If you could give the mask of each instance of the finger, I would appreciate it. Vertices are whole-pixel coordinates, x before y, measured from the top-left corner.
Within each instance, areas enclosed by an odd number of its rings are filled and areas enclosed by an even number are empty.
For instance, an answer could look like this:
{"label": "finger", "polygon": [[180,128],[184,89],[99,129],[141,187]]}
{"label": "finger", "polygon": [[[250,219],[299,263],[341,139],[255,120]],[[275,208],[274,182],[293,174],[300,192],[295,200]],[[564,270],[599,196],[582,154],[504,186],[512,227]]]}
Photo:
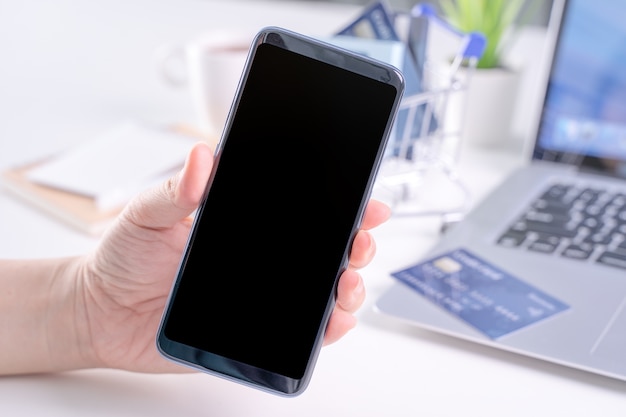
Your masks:
{"label": "finger", "polygon": [[356,326],[357,320],[353,313],[361,307],[365,299],[365,289],[361,275],[357,272],[352,270],[346,270],[342,275],[338,284],[336,304],[326,329],[324,340],[324,346],[333,343],[341,338],[350,330]]}
{"label": "finger", "polygon": [[193,146],[188,155],[182,170],[159,186],[143,193],[131,201],[126,211],[126,215],[136,224],[148,228],[166,228],[171,226],[190,215],[197,207],[201,199],[212,168],[213,156],[210,148],[206,143],[200,142]]}
{"label": "finger", "polygon": [[329,322],[325,332],[323,345],[328,345],[333,343],[340,339],[350,330],[355,327],[357,323],[357,319],[350,313],[337,308],[335,308]]}
{"label": "finger", "polygon": [[361,275],[357,272],[353,270],[347,270],[342,275],[338,284],[336,306],[340,309],[347,312],[352,313],[356,312],[362,305],[365,299],[365,287]]}
{"label": "finger", "polygon": [[359,269],[364,267],[370,263],[376,252],[376,246],[375,241],[370,233],[365,230],[359,230],[354,238],[349,259],[349,263],[351,268]]}
{"label": "finger", "polygon": [[367,230],[371,229],[378,226],[386,221],[390,218],[391,214],[391,208],[383,202],[377,200],[371,199],[368,203],[366,208],[361,226],[362,229]]}
{"label": "finger", "polygon": [[180,207],[185,207],[194,209],[198,206],[206,187],[213,164],[213,151],[206,142],[198,142],[191,150],[187,158],[185,165],[179,174],[179,180],[175,195],[175,204]]}

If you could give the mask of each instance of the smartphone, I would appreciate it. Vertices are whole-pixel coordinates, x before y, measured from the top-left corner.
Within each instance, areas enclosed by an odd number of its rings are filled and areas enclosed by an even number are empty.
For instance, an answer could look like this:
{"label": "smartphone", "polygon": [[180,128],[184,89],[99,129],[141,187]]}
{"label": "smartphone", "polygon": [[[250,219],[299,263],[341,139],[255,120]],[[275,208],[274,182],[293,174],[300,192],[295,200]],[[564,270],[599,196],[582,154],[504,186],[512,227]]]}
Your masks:
{"label": "smartphone", "polygon": [[347,267],[351,244],[360,224],[404,89],[403,75],[392,66],[282,28],[270,27],[261,30],[253,40],[237,91],[215,155],[215,165],[199,208],[165,309],[157,337],[158,348],[165,357],[200,370],[280,395],[291,396],[301,394],[309,383],[335,301],[338,278]]}

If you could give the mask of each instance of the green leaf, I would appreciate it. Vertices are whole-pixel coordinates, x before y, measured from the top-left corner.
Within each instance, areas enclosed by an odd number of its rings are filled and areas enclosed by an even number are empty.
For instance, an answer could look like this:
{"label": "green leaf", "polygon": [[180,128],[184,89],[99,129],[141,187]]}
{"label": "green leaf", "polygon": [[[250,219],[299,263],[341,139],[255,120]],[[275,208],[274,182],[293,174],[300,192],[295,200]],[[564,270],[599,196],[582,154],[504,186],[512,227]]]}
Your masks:
{"label": "green leaf", "polygon": [[504,37],[513,31],[514,27],[527,0],[440,0],[440,5],[443,15],[449,23],[464,33],[475,32],[481,32],[486,38],[487,44],[483,55],[477,64],[478,68],[487,68],[496,67],[500,65]]}

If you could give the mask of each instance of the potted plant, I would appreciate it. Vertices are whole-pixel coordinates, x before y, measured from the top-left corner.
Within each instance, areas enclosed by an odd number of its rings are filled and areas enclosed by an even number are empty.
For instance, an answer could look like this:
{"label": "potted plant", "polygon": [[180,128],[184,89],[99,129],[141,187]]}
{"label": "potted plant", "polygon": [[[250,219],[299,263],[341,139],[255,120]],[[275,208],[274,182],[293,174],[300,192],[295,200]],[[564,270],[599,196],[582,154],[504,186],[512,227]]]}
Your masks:
{"label": "potted plant", "polygon": [[445,16],[450,24],[462,31],[468,33],[476,31],[482,33],[487,40],[485,50],[476,68],[494,68],[503,66],[502,55],[506,42],[512,34],[526,0],[440,0],[440,5]]}
{"label": "potted plant", "polygon": [[457,116],[463,119],[462,142],[476,144],[480,146],[505,147],[514,144],[511,127],[521,79],[522,68],[514,68],[505,61],[506,48],[520,24],[522,13],[530,11],[528,0],[439,0],[443,17],[453,26],[465,33],[478,32],[484,35],[487,41],[485,50],[467,84],[468,88],[463,107],[464,114]]}

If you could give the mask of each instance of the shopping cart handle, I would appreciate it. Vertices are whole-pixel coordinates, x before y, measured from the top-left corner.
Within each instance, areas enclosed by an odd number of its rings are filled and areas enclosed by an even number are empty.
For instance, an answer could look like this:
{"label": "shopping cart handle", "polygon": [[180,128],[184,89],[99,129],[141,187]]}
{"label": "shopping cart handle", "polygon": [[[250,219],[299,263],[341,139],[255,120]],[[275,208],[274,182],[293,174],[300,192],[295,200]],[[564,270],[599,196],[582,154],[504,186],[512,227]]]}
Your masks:
{"label": "shopping cart handle", "polygon": [[427,18],[431,21],[436,22],[450,32],[462,38],[463,40],[463,46],[460,55],[465,59],[473,58],[480,59],[486,47],[486,38],[481,32],[475,32],[465,33],[455,28],[439,16],[434,7],[429,4],[417,4],[412,9],[410,14],[414,17],[423,16]]}

